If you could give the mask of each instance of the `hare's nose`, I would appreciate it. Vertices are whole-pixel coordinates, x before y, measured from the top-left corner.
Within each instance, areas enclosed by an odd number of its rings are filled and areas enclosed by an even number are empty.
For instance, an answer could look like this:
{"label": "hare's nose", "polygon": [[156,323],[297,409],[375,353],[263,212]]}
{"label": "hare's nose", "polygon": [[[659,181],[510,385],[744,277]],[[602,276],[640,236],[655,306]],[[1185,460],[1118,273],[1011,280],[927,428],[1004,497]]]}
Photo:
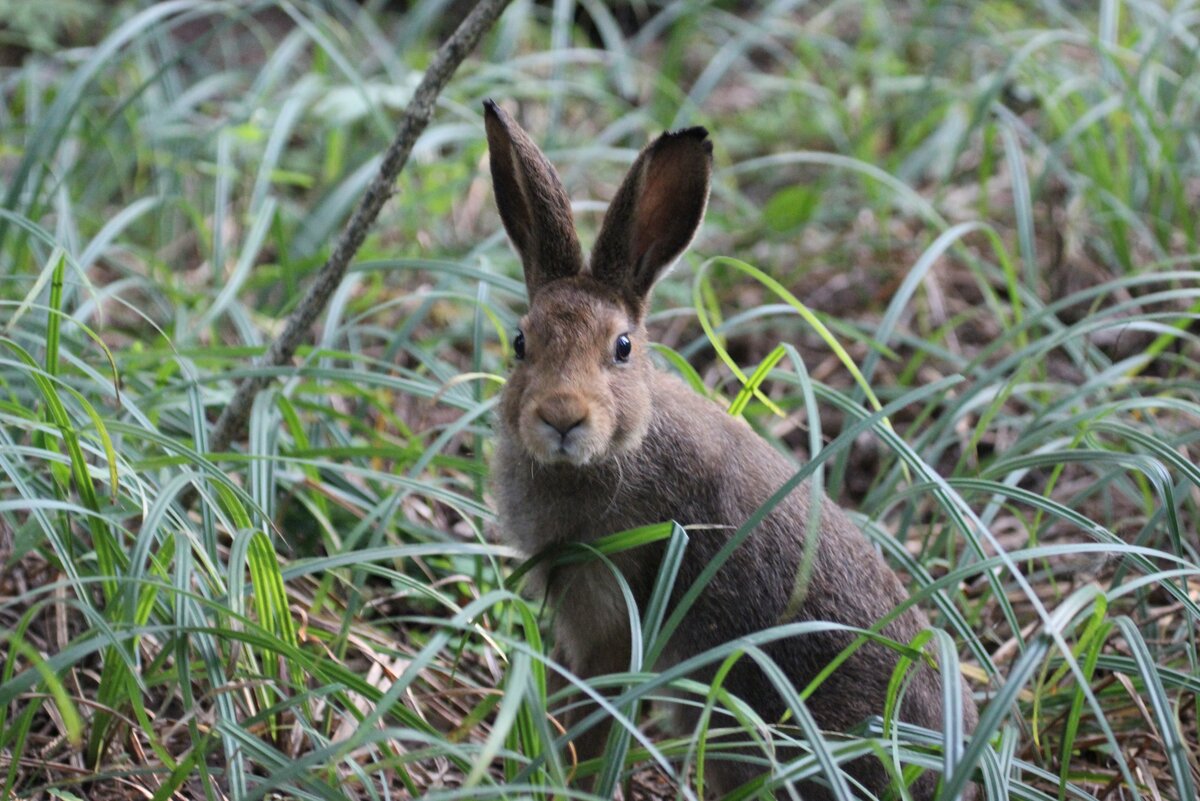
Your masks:
{"label": "hare's nose", "polygon": [[538,417],[563,437],[587,420],[587,408],[583,401],[577,397],[566,395],[556,395],[545,400],[538,406]]}

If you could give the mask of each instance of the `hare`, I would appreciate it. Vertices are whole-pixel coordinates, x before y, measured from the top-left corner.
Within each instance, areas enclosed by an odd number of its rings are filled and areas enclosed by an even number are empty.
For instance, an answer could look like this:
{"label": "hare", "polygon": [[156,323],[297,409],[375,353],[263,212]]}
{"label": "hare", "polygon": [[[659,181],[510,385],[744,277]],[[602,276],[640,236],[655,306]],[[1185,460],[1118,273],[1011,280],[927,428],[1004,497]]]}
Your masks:
{"label": "hare", "polygon": [[[506,231],[521,258],[531,306],[512,342],[517,360],[500,398],[492,477],[502,536],[528,555],[559,543],[588,542],[615,532],[671,520],[693,529],[673,592],[674,604],[735,531],[795,473],[795,468],[746,424],[652,363],[644,323],[651,287],[690,245],[707,206],[712,158],[707,130],[697,127],[662,135],[639,154],[606,213],[589,262],[585,262],[565,191],[551,164],[529,137],[497,104],[485,101],[485,121],[496,202]],[[830,621],[868,629],[907,598],[898,578],[841,510],[823,498],[814,502],[803,484],[772,510],[723,565],[673,635],[659,664],[660,669],[734,639],[790,621]],[[611,569],[595,560],[538,576],[555,608],[556,655],[579,677],[593,677],[630,668],[629,610]],[[897,660],[893,650],[873,642],[857,649],[806,702],[821,729],[841,733],[884,711],[886,689]],[[775,641],[764,650],[801,689],[855,638],[847,632],[827,631]],[[768,722],[780,720],[786,707],[766,675],[748,658],[741,659],[724,684]],[[901,705],[902,720],[934,729],[942,727],[941,685],[937,670],[918,667]],[[612,556],[639,605],[646,604],[661,561],[662,549],[644,545]],[[709,758],[707,776],[718,798],[763,771],[751,760]],[[875,757],[862,757],[844,766],[848,775],[876,796],[888,791],[889,774]],[[797,613],[785,620],[806,540],[816,538],[816,553],[807,593]],[[930,623],[922,612],[911,607],[882,629],[885,635],[905,644]],[[601,754],[607,730],[595,727],[575,744],[585,759]],[[915,798],[931,798],[939,776],[927,770],[911,789]],[[694,705],[676,704],[676,723],[684,732],[697,721]],[[812,781],[799,788],[805,800],[830,797],[825,786]],[[964,731],[973,730],[978,712],[964,690]],[[806,531],[810,503],[820,503],[820,531]]]}

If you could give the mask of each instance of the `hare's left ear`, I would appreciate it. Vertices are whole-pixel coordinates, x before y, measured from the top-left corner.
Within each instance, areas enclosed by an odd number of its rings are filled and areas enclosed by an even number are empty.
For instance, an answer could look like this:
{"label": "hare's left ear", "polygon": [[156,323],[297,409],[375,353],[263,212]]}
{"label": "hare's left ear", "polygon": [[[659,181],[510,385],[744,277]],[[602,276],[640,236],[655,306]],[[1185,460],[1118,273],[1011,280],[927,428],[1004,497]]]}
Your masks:
{"label": "hare's left ear", "polygon": [[591,272],[596,279],[621,291],[636,309],[643,309],[648,295],[655,282],[682,254],[696,234],[707,204],[712,163],[712,146],[705,128],[696,127],[661,135],[639,155],[610,205],[594,247],[591,262]]}

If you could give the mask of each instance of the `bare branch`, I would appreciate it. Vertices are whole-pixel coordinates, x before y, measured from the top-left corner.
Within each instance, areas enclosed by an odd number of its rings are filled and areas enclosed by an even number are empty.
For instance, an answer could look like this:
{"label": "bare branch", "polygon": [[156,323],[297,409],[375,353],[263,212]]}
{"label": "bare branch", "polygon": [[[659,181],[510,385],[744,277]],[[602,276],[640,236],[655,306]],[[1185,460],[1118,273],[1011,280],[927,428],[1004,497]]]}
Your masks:
{"label": "bare branch", "polygon": [[[315,280],[288,319],[284,329],[257,364],[262,369],[287,364],[309,332],[343,278],[349,263],[360,247],[384,204],[394,192],[395,181],[411,153],[413,146],[432,116],[436,100],[467,54],[474,49],[483,35],[495,22],[510,0],[481,0],[437,52],[406,109],[396,136],[386,152],[379,170],[340,236],[330,257],[317,274]],[[216,422],[208,444],[208,452],[222,452],[244,433],[254,398],[272,379],[266,374],[246,377]]]}

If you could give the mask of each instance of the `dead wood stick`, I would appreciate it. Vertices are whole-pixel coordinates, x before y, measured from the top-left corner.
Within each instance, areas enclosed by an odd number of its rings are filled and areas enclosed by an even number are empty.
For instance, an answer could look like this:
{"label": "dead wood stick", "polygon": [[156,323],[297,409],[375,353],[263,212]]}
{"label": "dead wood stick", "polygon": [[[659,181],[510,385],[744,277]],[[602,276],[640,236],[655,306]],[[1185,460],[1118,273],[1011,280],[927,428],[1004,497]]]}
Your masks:
{"label": "dead wood stick", "polygon": [[[510,0],[481,0],[437,52],[406,108],[397,133],[385,154],[379,170],[339,237],[332,253],[287,321],[284,329],[257,363],[261,369],[287,364],[305,339],[343,278],[350,261],[356,254],[384,204],[394,192],[395,181],[411,153],[413,146],[432,116],[436,100],[467,54],[474,49],[483,35],[495,22]],[[234,440],[243,436],[255,397],[271,380],[270,375],[252,375],[243,379],[232,398],[219,417],[209,438],[208,451],[214,453],[225,451]]]}

